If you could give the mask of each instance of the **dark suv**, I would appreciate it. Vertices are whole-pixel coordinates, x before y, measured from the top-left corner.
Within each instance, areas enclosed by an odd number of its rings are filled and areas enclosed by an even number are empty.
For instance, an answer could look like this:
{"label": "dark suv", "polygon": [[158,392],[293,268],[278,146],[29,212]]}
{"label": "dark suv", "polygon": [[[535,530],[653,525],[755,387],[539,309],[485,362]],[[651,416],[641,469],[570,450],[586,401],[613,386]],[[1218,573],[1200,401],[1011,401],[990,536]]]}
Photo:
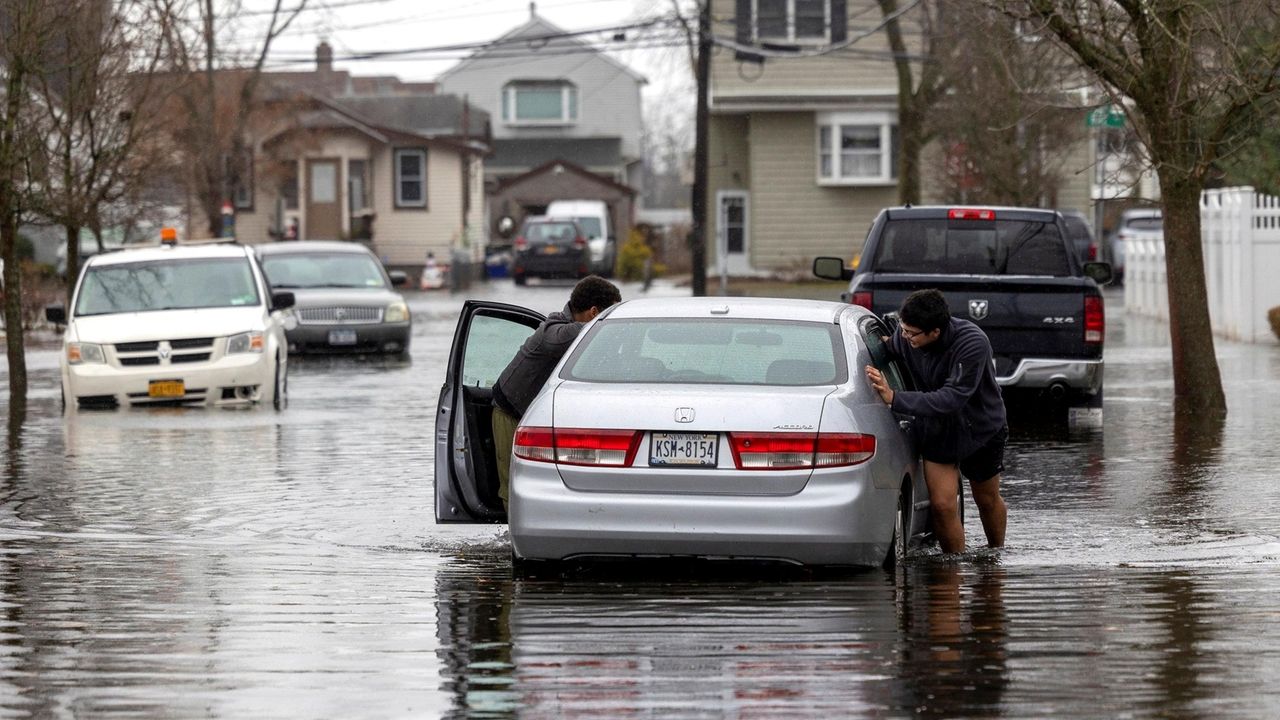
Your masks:
{"label": "dark suv", "polygon": [[538,216],[527,219],[514,243],[512,273],[515,284],[524,285],[529,277],[546,278],[581,278],[589,274],[589,251],[586,238],[579,225],[573,220]]}

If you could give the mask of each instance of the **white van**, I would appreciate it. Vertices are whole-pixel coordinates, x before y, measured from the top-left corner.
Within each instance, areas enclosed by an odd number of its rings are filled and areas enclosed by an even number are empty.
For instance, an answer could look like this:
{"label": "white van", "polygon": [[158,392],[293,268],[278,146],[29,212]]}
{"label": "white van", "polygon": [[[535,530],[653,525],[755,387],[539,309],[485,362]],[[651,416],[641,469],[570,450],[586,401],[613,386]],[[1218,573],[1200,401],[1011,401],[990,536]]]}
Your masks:
{"label": "white van", "polygon": [[555,200],[547,206],[546,215],[552,218],[571,218],[576,221],[587,237],[590,259],[590,269],[592,273],[608,277],[612,276],[617,256],[617,244],[610,221],[610,214],[608,206],[603,200]]}

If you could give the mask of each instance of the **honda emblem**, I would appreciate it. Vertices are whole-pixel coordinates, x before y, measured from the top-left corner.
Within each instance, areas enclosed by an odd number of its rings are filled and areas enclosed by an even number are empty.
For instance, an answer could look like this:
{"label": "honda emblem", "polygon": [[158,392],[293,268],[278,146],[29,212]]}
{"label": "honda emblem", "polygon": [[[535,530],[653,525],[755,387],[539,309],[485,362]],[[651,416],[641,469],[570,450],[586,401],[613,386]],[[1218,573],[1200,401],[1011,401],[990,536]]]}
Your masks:
{"label": "honda emblem", "polygon": [[969,300],[969,315],[975,320],[983,320],[988,316],[989,310],[989,300]]}
{"label": "honda emblem", "polygon": [[689,407],[682,407],[675,410],[675,421],[681,423],[689,423],[693,421],[695,417],[695,412],[693,408]]}

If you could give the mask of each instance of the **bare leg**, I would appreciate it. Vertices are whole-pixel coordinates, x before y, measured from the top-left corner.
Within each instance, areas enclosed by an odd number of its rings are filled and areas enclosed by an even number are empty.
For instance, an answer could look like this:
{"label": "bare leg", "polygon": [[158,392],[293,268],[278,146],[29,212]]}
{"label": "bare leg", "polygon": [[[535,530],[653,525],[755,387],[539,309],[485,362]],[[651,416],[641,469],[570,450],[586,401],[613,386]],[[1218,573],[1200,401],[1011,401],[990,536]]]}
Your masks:
{"label": "bare leg", "polygon": [[1004,543],[1007,518],[1007,506],[1000,493],[1000,474],[980,482],[970,482],[971,491],[978,509],[989,547],[996,548],[1002,547]]}
{"label": "bare leg", "polygon": [[965,547],[964,530],[959,514],[958,496],[960,476],[958,465],[935,463],[927,460],[923,462],[926,483],[929,490],[931,510],[934,527],[942,552],[953,553],[963,552]]}

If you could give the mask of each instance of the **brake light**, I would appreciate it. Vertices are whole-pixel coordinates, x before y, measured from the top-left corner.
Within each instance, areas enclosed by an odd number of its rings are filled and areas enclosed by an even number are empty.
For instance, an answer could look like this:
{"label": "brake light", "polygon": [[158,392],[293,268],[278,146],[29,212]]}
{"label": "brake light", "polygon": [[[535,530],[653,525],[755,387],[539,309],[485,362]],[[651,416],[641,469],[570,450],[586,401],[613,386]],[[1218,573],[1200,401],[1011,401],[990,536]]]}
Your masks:
{"label": "brake light", "polygon": [[954,220],[975,220],[994,221],[996,218],[994,210],[988,209],[966,208],[954,208],[949,210],[948,218]]}
{"label": "brake light", "polygon": [[633,462],[643,435],[641,431],[534,427],[521,427],[517,429],[514,445],[514,454],[522,459],[571,465],[580,465],[600,467],[629,467]]}
{"label": "brake light", "polygon": [[869,291],[861,291],[852,293],[851,303],[868,309],[872,309],[872,304],[873,294]]}
{"label": "brake light", "polygon": [[735,464],[738,469],[786,470],[844,466],[858,464],[869,460],[875,453],[875,437],[871,435],[838,433],[803,434],[789,433],[728,433]]}
{"label": "brake light", "polygon": [[1087,259],[1090,261],[1096,261],[1097,259],[1098,250],[1097,246],[1092,244],[1088,247],[1087,254]]}
{"label": "brake light", "polygon": [[526,238],[522,236],[518,236],[514,242],[514,247],[518,250],[522,250],[526,248],[528,244]]}
{"label": "brake light", "polygon": [[586,238],[579,236],[574,239],[573,243],[575,247],[580,249],[586,247],[587,243]]}
{"label": "brake light", "polygon": [[1105,332],[1105,318],[1103,300],[1100,296],[1085,296],[1084,301],[1084,322],[1085,334],[1084,339],[1086,344],[1102,344]]}

